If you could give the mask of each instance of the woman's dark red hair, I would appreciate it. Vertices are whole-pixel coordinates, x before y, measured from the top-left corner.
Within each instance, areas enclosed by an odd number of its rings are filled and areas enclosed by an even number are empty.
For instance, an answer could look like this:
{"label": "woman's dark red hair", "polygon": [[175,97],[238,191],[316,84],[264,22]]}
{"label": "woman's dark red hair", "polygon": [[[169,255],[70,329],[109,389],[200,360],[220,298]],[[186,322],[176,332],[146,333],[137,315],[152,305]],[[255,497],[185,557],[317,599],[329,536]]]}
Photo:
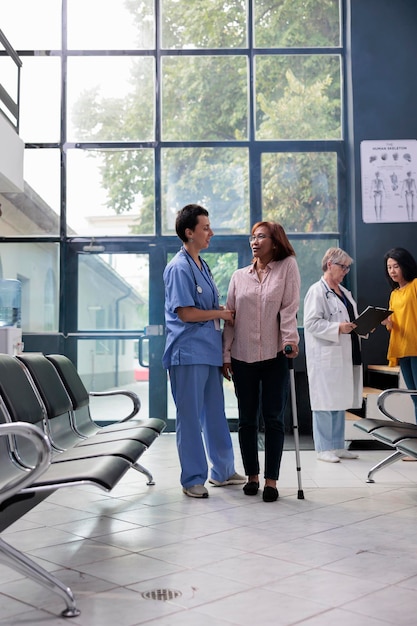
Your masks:
{"label": "woman's dark red hair", "polygon": [[259,227],[263,227],[267,229],[272,240],[275,248],[273,251],[274,255],[272,260],[275,261],[283,260],[289,256],[296,256],[295,252],[281,224],[275,222],[261,221],[254,224],[250,234],[254,234]]}

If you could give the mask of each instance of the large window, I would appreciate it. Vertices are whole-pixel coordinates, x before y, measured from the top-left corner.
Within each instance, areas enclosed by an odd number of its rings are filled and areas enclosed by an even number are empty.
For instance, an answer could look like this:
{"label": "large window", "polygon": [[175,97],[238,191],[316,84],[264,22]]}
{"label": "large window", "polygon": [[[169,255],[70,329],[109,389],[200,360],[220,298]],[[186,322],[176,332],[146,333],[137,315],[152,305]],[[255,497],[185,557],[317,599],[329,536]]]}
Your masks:
{"label": "large window", "polygon": [[[36,297],[45,299],[37,313],[22,311],[23,332],[37,328],[60,332],[65,338],[100,328],[120,333],[130,325],[131,310],[125,320],[111,318],[131,269],[124,262],[108,267],[108,259],[123,255],[150,255],[149,280],[140,292],[144,319],[151,325],[163,325],[163,267],[179,245],[174,226],[176,212],[189,201],[203,204],[209,211],[214,232],[212,270],[224,284],[234,266],[250,262],[247,236],[252,224],[261,219],[280,221],[296,249],[302,280],[302,294],[320,274],[320,260],[325,250],[334,244],[348,247],[346,189],[344,78],[343,0],[14,0],[2,0],[2,29],[21,58],[20,134],[25,142],[25,193],[2,196],[3,235],[12,241],[2,255],[4,278],[16,277],[17,267],[7,275],[10,259],[26,260],[22,273],[26,295],[36,286]],[[100,357],[114,350],[116,338],[90,339]],[[0,51],[0,65],[6,87],[15,90],[7,69],[8,58]],[[99,291],[104,267],[115,292]],[[160,368],[160,353],[150,350],[150,356]],[[79,264],[73,260],[85,254]]]}
{"label": "large window", "polygon": [[[8,0],[2,26],[23,59],[21,90],[21,134],[27,143],[26,180],[63,222],[63,230],[72,236],[172,236],[172,215],[189,200],[203,203],[213,215],[216,229],[223,234],[245,234],[256,218],[280,219],[287,232],[338,232],[342,178],[337,166],[343,153],[343,44],[340,0],[210,0],[202,1],[152,0],[53,0]],[[47,12],[51,29],[32,29],[33,21],[20,21],[21,14],[29,15],[34,6]],[[59,235],[49,228],[44,235]],[[294,141],[300,154],[294,154]],[[62,39],[58,20],[62,20]]]}
{"label": "large window", "polygon": [[262,154],[261,188],[262,196],[263,218],[269,220],[276,220],[284,224],[287,231],[294,233],[307,233],[334,232],[338,230],[337,155],[331,152],[286,152]]}
{"label": "large window", "polygon": [[[175,234],[175,214],[181,207],[190,202],[190,198],[198,198],[203,205],[210,206],[210,221],[215,234],[246,234],[249,230],[250,207],[249,202],[249,153],[247,148],[236,147],[232,149],[222,147],[186,148],[174,148],[163,148],[161,163],[162,222],[163,234]],[[186,180],[183,174],[187,173]]]}
{"label": "large window", "polygon": [[262,54],[256,56],[256,138],[268,140],[309,140],[340,139],[342,130],[341,125],[341,83],[340,58],[335,55],[304,54],[300,55],[268,55]]}

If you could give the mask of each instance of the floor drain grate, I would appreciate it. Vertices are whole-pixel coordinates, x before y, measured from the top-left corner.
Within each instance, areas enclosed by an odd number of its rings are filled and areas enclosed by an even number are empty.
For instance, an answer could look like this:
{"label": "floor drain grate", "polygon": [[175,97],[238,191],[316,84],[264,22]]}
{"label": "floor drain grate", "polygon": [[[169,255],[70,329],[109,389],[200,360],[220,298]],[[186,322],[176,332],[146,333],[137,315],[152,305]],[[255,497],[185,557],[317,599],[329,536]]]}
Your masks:
{"label": "floor drain grate", "polygon": [[179,597],[182,595],[180,591],[169,589],[156,589],[141,593],[142,597],[146,599],[160,600],[165,601],[171,600]]}

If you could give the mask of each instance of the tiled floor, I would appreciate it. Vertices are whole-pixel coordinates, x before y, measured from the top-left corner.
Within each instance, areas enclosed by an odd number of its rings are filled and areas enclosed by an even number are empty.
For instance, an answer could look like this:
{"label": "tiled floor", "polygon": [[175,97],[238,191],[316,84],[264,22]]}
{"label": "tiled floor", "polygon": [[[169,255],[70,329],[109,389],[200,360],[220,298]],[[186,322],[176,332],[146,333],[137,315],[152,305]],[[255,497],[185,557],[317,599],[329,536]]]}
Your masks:
{"label": "tiled floor", "polygon": [[[278,503],[263,503],[261,497],[245,497],[240,486],[221,488],[210,487],[209,500],[194,500],[183,495],[178,482],[179,471],[174,434],[163,434],[143,458],[155,475],[156,485],[147,487],[142,476],[131,470],[111,495],[87,487],[59,491],[3,533],[8,542],[30,555],[72,589],[82,615],[69,619],[59,617],[65,603],[57,596],[3,565],[0,569],[0,624],[14,625],[129,626],[146,624],[158,626],[279,626],[283,625],[328,626],[357,626],[416,625],[417,619],[417,463],[399,462],[375,475],[375,485],[364,482],[369,468],[388,453],[374,450],[361,451],[359,460],[330,464],[316,461],[314,451],[301,451],[302,485],[305,499],[297,499],[297,475],[294,451],[284,451]],[[235,433],[237,469],[242,470]],[[160,589],[169,600],[154,599]]]}

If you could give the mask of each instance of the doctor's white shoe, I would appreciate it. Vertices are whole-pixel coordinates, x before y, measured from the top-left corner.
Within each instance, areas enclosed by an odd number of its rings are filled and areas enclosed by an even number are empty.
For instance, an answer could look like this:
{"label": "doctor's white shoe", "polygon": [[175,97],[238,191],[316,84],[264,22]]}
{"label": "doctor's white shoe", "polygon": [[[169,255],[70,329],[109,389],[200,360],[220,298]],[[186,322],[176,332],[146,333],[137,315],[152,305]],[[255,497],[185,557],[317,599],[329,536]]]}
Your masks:
{"label": "doctor's white shoe", "polygon": [[342,459],[355,459],[359,458],[359,455],[355,453],[350,452],[349,450],[343,449],[339,449],[334,451],[333,451],[336,456]]}
{"label": "doctor's white shoe", "polygon": [[340,458],[333,452],[335,451],[321,451],[323,452],[318,452],[317,456],[318,460],[324,461],[326,462],[335,463],[340,462]]}

